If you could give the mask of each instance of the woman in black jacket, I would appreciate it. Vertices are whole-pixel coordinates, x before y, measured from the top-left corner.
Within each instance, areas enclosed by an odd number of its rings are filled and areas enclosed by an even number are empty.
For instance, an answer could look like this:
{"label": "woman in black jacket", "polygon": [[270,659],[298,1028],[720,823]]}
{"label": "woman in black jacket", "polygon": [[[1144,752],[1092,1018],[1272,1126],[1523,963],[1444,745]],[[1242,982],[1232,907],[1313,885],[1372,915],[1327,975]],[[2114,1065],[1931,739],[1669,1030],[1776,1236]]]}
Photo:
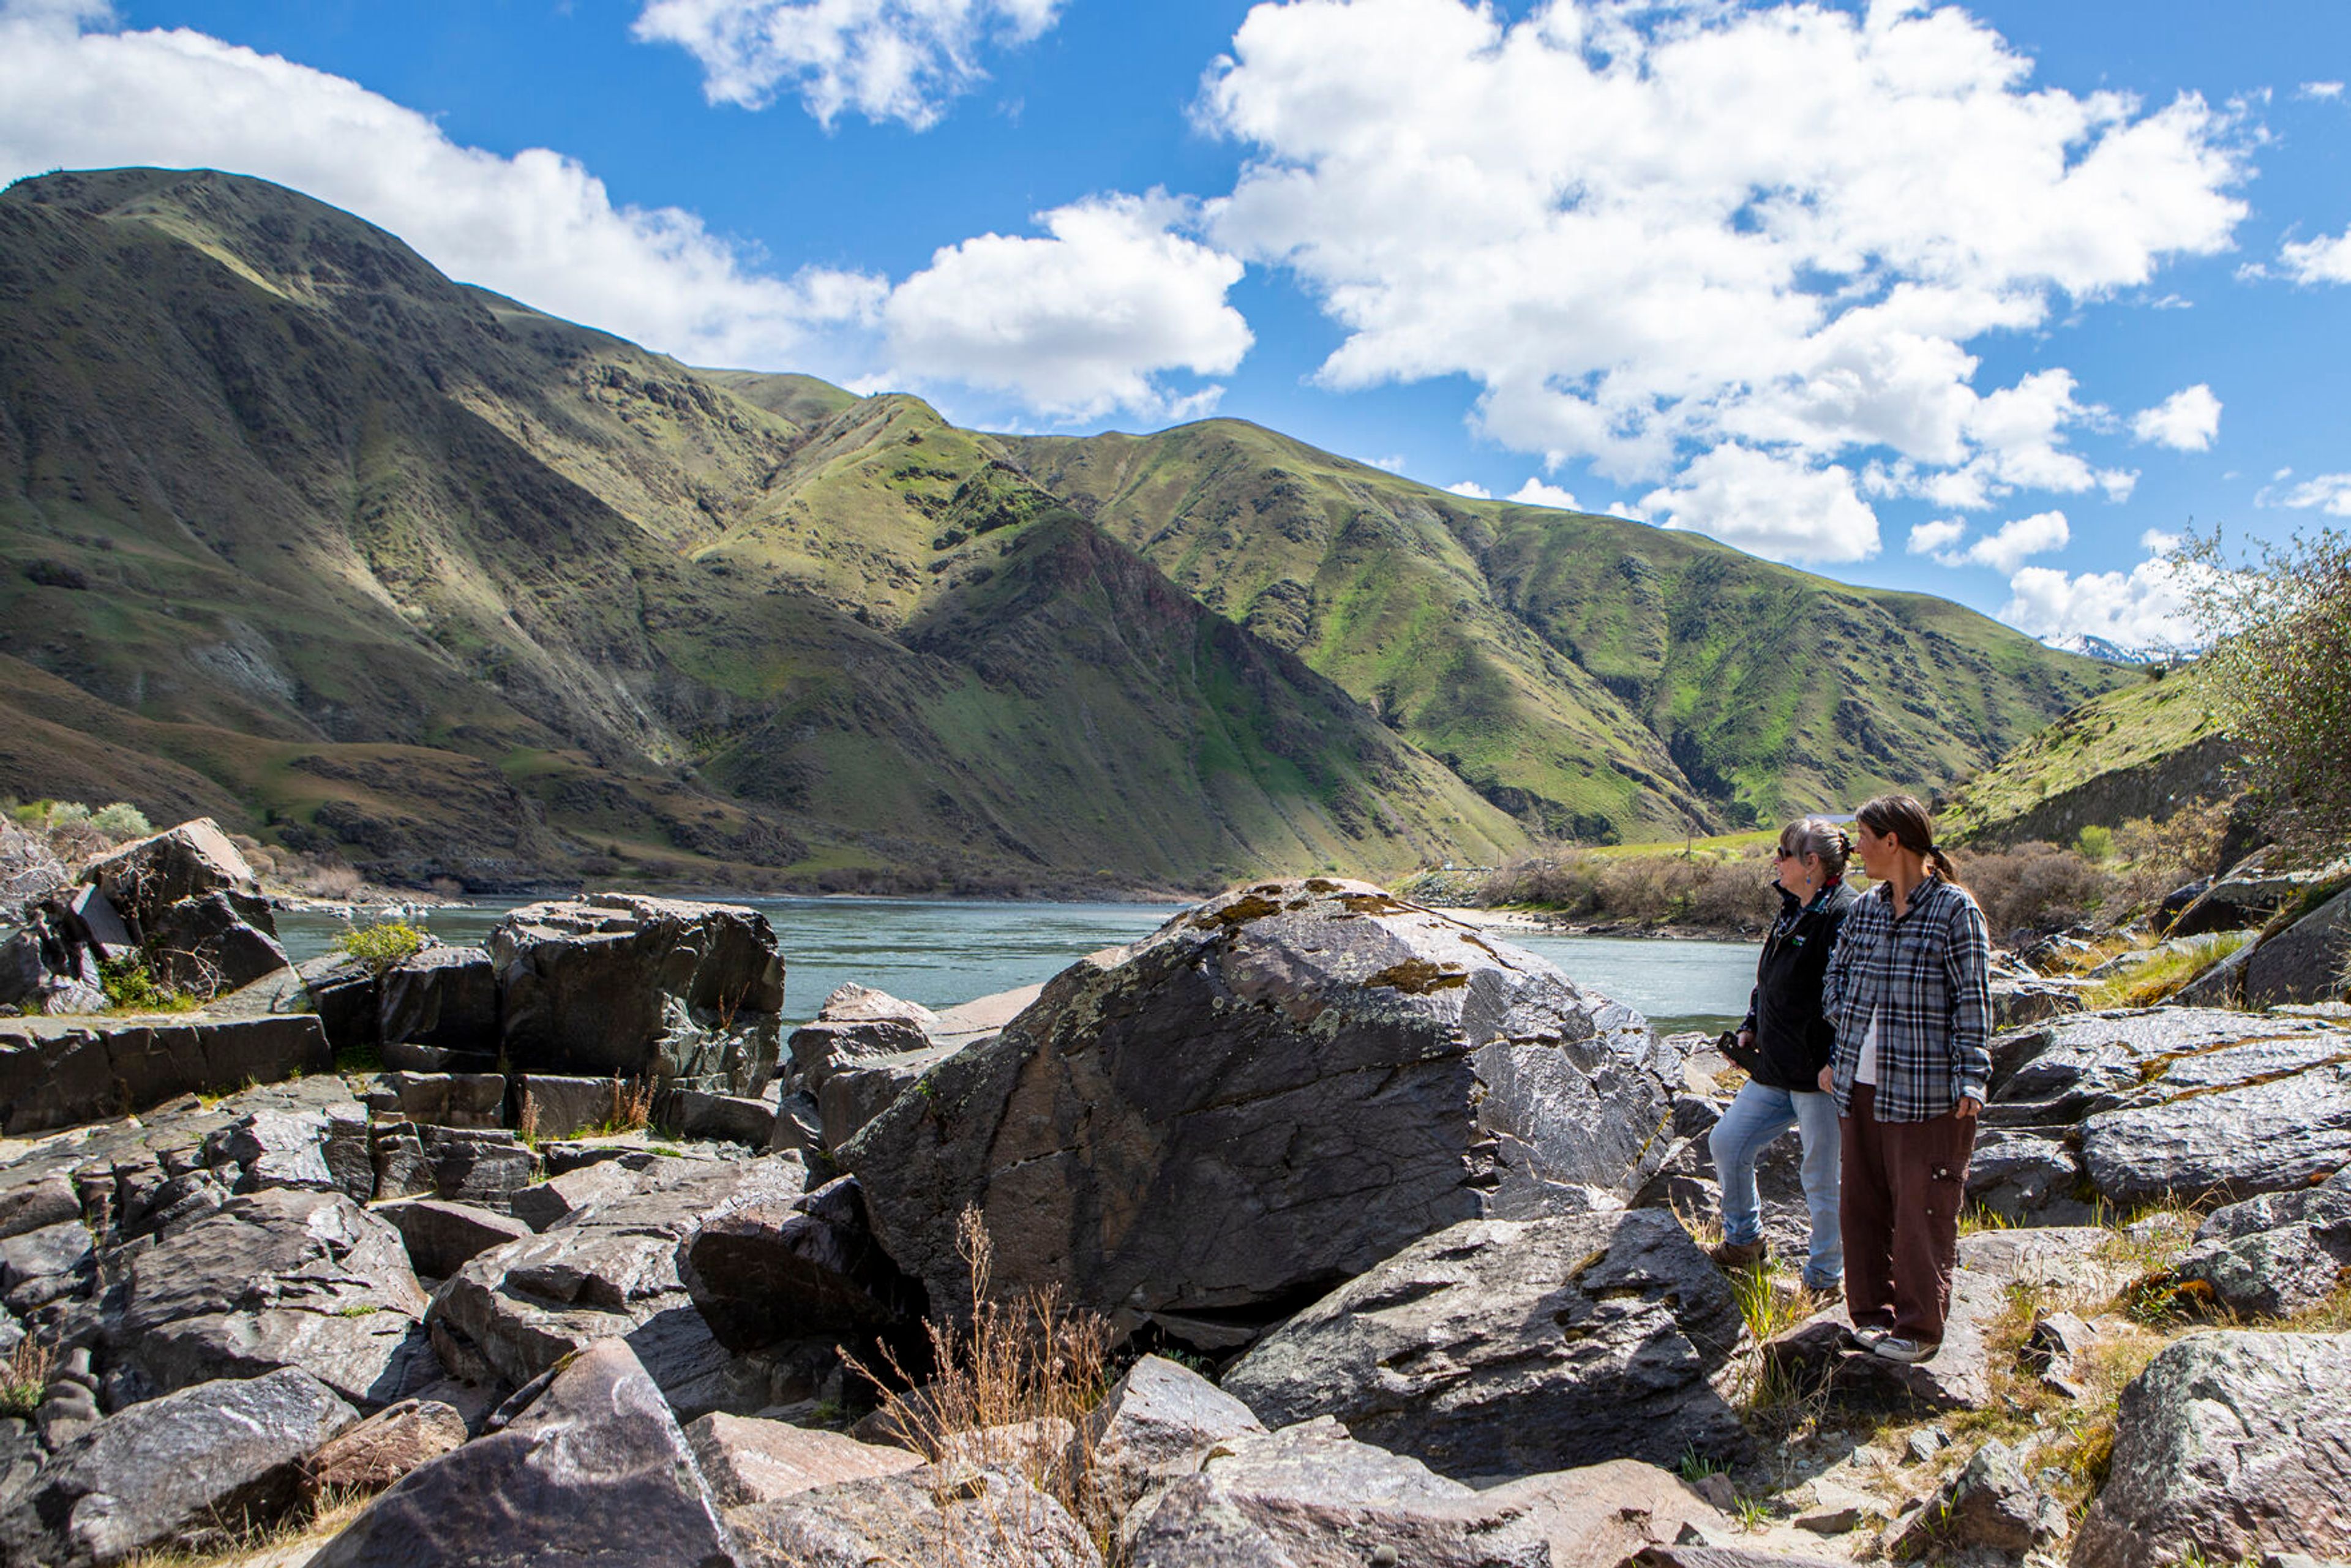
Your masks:
{"label": "woman in black jacket", "polygon": [[1857,895],[1842,881],[1851,842],[1837,824],[1812,816],[1783,828],[1774,862],[1782,907],[1763,945],[1748,1016],[1739,1030],[1740,1052],[1751,1061],[1750,1074],[1708,1136],[1720,1184],[1724,1240],[1710,1255],[1726,1269],[1754,1268],[1765,1259],[1755,1166],[1763,1148],[1791,1127],[1798,1129],[1803,1151],[1802,1185],[1812,1218],[1811,1249],[1802,1278],[1816,1291],[1838,1289],[1844,1272],[1839,1212],[1839,1127],[1835,1104],[1817,1082],[1834,1050],[1834,1032],[1822,1016],[1822,977],[1843,922]]}

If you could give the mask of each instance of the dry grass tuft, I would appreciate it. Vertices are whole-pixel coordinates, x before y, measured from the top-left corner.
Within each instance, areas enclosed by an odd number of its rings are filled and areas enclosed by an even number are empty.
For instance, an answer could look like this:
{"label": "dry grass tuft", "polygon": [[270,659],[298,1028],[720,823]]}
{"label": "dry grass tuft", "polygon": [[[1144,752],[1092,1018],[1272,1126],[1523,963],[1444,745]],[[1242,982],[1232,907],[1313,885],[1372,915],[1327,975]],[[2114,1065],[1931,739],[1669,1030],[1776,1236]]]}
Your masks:
{"label": "dry grass tuft", "polygon": [[372,1500],[372,1493],[331,1491],[319,1498],[314,1505],[266,1526],[223,1524],[200,1542],[178,1547],[150,1550],[123,1560],[122,1568],[298,1568],[354,1521]]}
{"label": "dry grass tuft", "polygon": [[20,1339],[0,1368],[0,1415],[29,1419],[41,1403],[56,1360],[54,1348],[41,1343],[29,1333]]}
{"label": "dry grass tuft", "polygon": [[616,1079],[612,1080],[611,1113],[606,1121],[594,1130],[600,1135],[642,1131],[650,1125],[657,1088],[650,1077],[633,1080]]}
{"label": "dry grass tuft", "polygon": [[[970,1493],[956,1477],[973,1466],[1013,1471],[1065,1508],[1106,1552],[1114,1540],[1116,1521],[1087,1437],[1087,1417],[1107,1390],[1111,1335],[1108,1323],[1093,1312],[1068,1308],[1055,1288],[1024,1292],[1006,1301],[991,1296],[993,1246],[978,1210],[967,1207],[958,1224],[958,1250],[970,1271],[971,1291],[967,1325],[934,1318],[925,1323],[936,1376],[915,1388],[893,1351],[881,1350],[888,1378],[851,1356],[849,1365],[883,1394],[882,1416],[902,1443],[934,1462],[941,1508]],[[1019,1534],[1018,1521],[994,1522],[979,1527]],[[941,1549],[960,1557],[957,1542],[945,1542]]]}

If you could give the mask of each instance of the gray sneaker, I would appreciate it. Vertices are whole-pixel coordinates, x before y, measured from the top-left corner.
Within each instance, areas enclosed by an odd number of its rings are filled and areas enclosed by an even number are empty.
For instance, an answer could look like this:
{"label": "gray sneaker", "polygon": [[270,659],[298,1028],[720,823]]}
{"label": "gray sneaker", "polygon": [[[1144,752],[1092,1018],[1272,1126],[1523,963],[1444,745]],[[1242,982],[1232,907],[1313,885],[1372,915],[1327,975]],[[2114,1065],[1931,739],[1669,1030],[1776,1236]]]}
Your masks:
{"label": "gray sneaker", "polygon": [[1940,1346],[1890,1333],[1881,1335],[1866,1345],[1871,1354],[1890,1361],[1906,1364],[1915,1364],[1926,1362],[1934,1356]]}
{"label": "gray sneaker", "polygon": [[1849,1330],[1853,1338],[1865,1351],[1874,1349],[1877,1343],[1888,1335],[1890,1329],[1876,1325],[1861,1325]]}

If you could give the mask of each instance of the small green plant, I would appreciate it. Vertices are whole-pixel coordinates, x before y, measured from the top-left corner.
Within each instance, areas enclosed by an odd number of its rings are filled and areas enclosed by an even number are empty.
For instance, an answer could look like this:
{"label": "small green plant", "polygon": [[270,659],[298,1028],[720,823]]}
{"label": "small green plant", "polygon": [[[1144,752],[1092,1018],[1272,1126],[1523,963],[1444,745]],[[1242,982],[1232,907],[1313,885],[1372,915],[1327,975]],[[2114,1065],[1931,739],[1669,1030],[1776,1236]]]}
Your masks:
{"label": "small green plant", "polygon": [[2116,851],[2115,833],[2111,828],[2097,825],[2085,826],[2078,834],[2075,847],[2084,857],[2094,862],[2103,863],[2112,859]]}
{"label": "small green plant", "polygon": [[334,1055],[334,1068],[339,1074],[349,1076],[371,1076],[383,1071],[384,1066],[380,1047],[373,1044],[354,1044],[339,1049]]}
{"label": "small green plant", "polygon": [[1769,1529],[1775,1521],[1770,1506],[1762,1499],[1740,1494],[1734,1500],[1734,1513],[1741,1530],[1751,1531]]}
{"label": "small green plant", "polygon": [[185,1012],[194,1010],[199,1004],[193,997],[159,984],[138,958],[103,961],[100,966],[101,983],[110,1010],[121,1012]]}
{"label": "small green plant", "polygon": [[394,966],[422,950],[427,940],[426,931],[403,920],[395,919],[356,927],[335,939],[333,948],[365,965],[380,976]]}
{"label": "small green plant", "polygon": [[1727,1473],[1728,1466],[1715,1458],[1700,1455],[1694,1449],[1687,1449],[1677,1465],[1677,1472],[1683,1480],[1693,1485],[1709,1476]]}
{"label": "small green plant", "polygon": [[379,1304],[371,1302],[354,1302],[338,1309],[336,1316],[351,1319],[362,1318],[374,1315],[382,1310]]}
{"label": "small green plant", "polygon": [[28,1334],[19,1341],[0,1368],[0,1415],[29,1419],[43,1400],[55,1358],[55,1351]]}

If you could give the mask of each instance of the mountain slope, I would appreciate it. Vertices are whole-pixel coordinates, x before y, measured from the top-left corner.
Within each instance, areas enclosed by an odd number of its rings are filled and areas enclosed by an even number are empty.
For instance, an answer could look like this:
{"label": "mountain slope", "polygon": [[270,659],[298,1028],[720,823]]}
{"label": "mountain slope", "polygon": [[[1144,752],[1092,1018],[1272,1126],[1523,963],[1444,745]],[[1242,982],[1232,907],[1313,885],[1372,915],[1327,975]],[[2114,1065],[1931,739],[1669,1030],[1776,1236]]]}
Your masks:
{"label": "mountain slope", "polygon": [[[0,737],[0,786],[23,793],[82,793],[64,729],[105,739],[122,796],[172,810],[196,802],[308,846],[339,843],[385,871],[500,883],[615,858],[653,874],[704,879],[758,865],[804,883],[872,867],[967,886],[1092,878],[1192,880],[1334,862],[1395,870],[1426,857],[1487,858],[1520,840],[1515,825],[1311,673],[1203,612],[1062,508],[1029,504],[943,549],[921,499],[1008,482],[983,448],[913,400],[854,400],[804,379],[708,376],[442,277],[388,235],[274,187],[225,176],[131,171],[20,183],[0,203],[0,699],[25,719]],[[1052,606],[1003,605],[998,633],[1032,627],[1030,663],[975,662],[977,636],[893,637],[925,606],[969,596],[1040,520],[1060,519],[1051,551],[1089,562],[1102,591]],[[1235,688],[1348,768],[1314,773],[1232,767]],[[1063,766],[1087,724],[1102,736],[1159,736],[1164,750],[1115,774]],[[169,797],[126,777],[123,749],[150,757]],[[920,447],[920,497],[899,472]],[[831,505],[865,495],[872,516]]]}
{"label": "mountain slope", "polygon": [[2105,665],[2057,653],[1968,610],[1926,596],[1855,589],[1765,562],[1704,538],[1613,517],[1468,500],[1327,455],[1239,421],[1212,421],[1147,437],[1033,438],[1005,443],[1044,486],[1063,492],[1204,601],[1304,658],[1541,832],[1640,837],[1764,821],[1892,788],[1928,789],[1985,766],[2053,716],[2122,678]]}

